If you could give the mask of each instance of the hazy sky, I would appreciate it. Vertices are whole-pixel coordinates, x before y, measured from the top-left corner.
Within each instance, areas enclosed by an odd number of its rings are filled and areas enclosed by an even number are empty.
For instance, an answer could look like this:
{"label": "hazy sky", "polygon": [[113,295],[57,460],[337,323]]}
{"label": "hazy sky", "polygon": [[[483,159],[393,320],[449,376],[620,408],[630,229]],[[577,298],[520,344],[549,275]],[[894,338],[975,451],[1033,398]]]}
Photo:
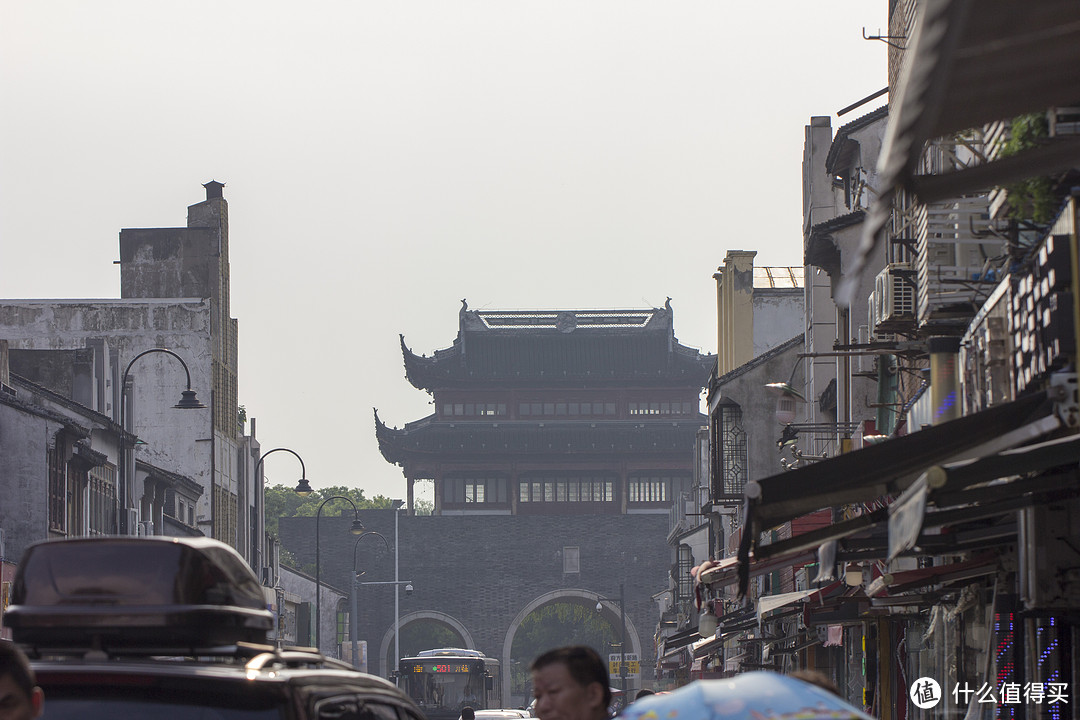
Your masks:
{"label": "hazy sky", "polygon": [[[432,412],[429,397],[406,382],[397,334],[415,351],[428,354],[453,342],[462,297],[475,309],[654,308],[672,297],[676,335],[682,343],[715,353],[715,270],[729,249],[757,249],[757,265],[801,265],[801,163],[804,127],[812,115],[831,116],[835,128],[883,104],[884,97],[838,119],[836,111],[886,86],[886,45],[861,36],[886,31],[887,0],[682,1],[592,0],[405,0],[287,3],[268,0],[197,2],[0,0],[0,298],[118,298],[118,234],[121,228],[183,226],[188,205],[204,200],[203,182],[225,181],[231,227],[232,314],[240,325],[240,401],[256,419],[263,449],[286,445],[303,456],[312,485],[359,485],[370,495],[404,496],[402,471],[381,459],[374,437],[372,407],[396,427]],[[265,468],[268,482],[294,484],[297,465],[282,455]]]}

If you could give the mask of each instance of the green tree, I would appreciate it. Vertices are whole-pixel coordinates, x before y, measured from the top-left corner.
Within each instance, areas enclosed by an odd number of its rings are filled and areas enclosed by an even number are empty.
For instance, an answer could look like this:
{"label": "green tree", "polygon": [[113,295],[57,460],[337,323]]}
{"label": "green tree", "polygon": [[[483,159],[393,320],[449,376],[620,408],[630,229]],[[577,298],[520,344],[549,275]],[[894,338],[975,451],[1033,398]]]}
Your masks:
{"label": "green tree", "polygon": [[619,633],[592,607],[570,602],[561,602],[546,605],[530,613],[523,621],[515,634],[511,650],[511,678],[514,692],[524,692],[529,681],[528,665],[540,654],[552,648],[568,645],[586,645],[596,649],[604,658],[619,641]]}
{"label": "green tree", "polygon": [[[1052,220],[1059,201],[1054,192],[1054,182],[1052,178],[1044,176],[1023,178],[1007,186],[1007,201],[1010,217],[1017,220],[1030,220],[1036,223],[1047,223]],[[1010,124],[1009,137],[1000,150],[999,157],[1005,158],[1045,143],[1049,133],[1049,125],[1046,113],[1032,113],[1015,117]]]}
{"label": "green tree", "polygon": [[[348,497],[356,505],[357,509],[388,509],[392,507],[392,500],[381,495],[368,499],[361,488],[348,488],[344,486],[333,486],[317,490],[305,497],[298,495],[293,488],[279,484],[265,488],[265,519],[266,531],[275,537],[279,536],[279,517],[311,517],[317,514],[320,504],[329,497],[340,496]],[[336,499],[328,502],[323,506],[321,516],[326,517],[339,515],[343,512],[349,512],[353,509],[346,500]]]}

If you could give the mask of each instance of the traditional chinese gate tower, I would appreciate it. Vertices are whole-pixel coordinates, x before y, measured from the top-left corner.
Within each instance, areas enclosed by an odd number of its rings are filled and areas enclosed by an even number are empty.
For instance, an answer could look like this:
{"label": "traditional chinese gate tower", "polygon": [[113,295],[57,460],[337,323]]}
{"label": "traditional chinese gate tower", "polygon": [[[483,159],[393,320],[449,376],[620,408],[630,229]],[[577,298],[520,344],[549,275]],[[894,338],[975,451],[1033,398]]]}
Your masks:
{"label": "traditional chinese gate tower", "polygon": [[691,485],[696,431],[708,421],[699,411],[699,398],[716,358],[680,344],[674,336],[672,306],[642,310],[516,311],[471,311],[463,300],[457,337],[451,346],[428,356],[415,355],[400,338],[407,378],[416,387],[432,394],[436,412],[399,429],[388,427],[375,415],[380,450],[387,460],[402,467],[408,483],[408,508],[412,511],[415,481],[434,480],[436,515],[471,514],[553,515],[667,513],[673,497]]}

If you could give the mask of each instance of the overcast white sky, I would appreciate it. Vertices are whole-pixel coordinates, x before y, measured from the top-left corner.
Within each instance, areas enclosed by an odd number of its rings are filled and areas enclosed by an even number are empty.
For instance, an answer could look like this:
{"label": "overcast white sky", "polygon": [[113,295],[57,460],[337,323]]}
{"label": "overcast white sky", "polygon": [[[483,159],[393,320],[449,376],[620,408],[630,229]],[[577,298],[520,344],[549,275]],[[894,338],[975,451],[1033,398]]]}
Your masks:
{"label": "overcast white sky", "polygon": [[[653,0],[452,0],[183,2],[0,0],[0,298],[118,298],[118,234],[121,228],[183,226],[188,205],[202,201],[204,181],[225,181],[231,224],[232,313],[240,326],[240,401],[256,419],[263,449],[285,445],[303,456],[312,484],[361,486],[368,495],[404,496],[402,471],[381,459],[374,438],[372,408],[397,427],[430,413],[429,397],[405,381],[397,334],[416,352],[428,354],[453,342],[462,297],[475,309],[655,308],[671,296],[677,337],[685,344],[715,353],[714,272],[729,249],[757,249],[757,265],[801,265],[801,163],[804,127],[812,115],[832,116],[834,128],[883,104],[884,97],[838,119],[836,111],[886,86],[886,45],[861,38],[887,29],[887,0]],[[265,468],[268,482],[294,484],[299,468],[283,458]]]}

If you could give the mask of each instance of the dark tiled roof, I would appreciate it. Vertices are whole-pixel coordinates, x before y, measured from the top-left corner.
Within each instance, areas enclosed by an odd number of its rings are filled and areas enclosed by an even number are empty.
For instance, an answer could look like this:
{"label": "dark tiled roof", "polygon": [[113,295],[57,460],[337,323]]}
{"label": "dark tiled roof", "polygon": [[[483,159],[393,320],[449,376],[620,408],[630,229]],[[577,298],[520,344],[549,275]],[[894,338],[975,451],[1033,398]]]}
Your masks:
{"label": "dark tiled roof", "polygon": [[826,158],[825,167],[827,172],[834,172],[848,148],[849,136],[858,130],[868,126],[880,119],[888,117],[888,104],[883,106],[840,127],[837,131]]}
{"label": "dark tiled roof", "polygon": [[579,385],[658,384],[703,387],[716,358],[678,343],[673,334],[670,307],[640,311],[569,311],[558,313],[527,311],[516,313],[475,312],[462,309],[458,335],[451,347],[439,350],[430,357],[415,355],[400,338],[407,378],[416,387],[429,390],[472,385],[509,384]]}
{"label": "dark tiled roof", "polygon": [[811,227],[804,251],[804,263],[821,268],[832,274],[840,272],[841,267],[841,260],[839,250],[831,235],[835,232],[858,225],[864,221],[866,213],[860,209],[816,224]]}
{"label": "dark tiled roof", "polygon": [[691,457],[698,428],[708,423],[702,414],[698,420],[638,422],[634,421],[580,422],[454,422],[436,421],[432,416],[408,425],[404,429],[388,428],[375,413],[376,432],[380,450],[387,461],[398,464],[419,456],[459,456],[481,454],[492,458],[507,454],[516,458],[527,456],[535,460],[550,457],[612,453],[642,455],[677,453]]}
{"label": "dark tiled roof", "polygon": [[709,390],[710,396],[726,383],[760,366],[793,348],[802,345],[805,339],[803,334],[799,334],[790,339],[717,378],[715,376],[710,379]]}

